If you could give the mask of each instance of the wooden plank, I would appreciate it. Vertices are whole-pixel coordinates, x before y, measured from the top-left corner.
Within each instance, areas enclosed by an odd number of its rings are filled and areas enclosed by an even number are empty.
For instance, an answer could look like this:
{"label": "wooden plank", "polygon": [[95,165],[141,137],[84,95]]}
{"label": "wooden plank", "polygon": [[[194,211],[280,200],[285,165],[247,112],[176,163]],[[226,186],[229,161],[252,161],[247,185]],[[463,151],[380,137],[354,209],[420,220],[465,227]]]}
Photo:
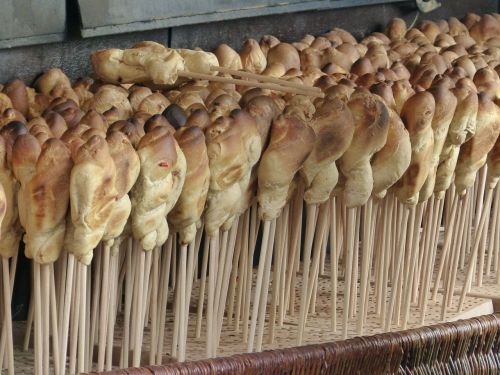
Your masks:
{"label": "wooden plank", "polygon": [[377,4],[402,2],[402,0],[256,0],[241,0],[237,1],[225,0],[210,0],[201,2],[196,0],[181,0],[169,1],[167,6],[165,0],[143,0],[139,8],[133,0],[78,0],[82,21],[82,36],[85,37],[145,30],[234,19],[305,11],[310,10],[321,10]]}
{"label": "wooden plank", "polygon": [[44,43],[63,40],[66,26],[66,4],[65,0],[46,0],[42,1],[32,0],[17,0],[13,1],[2,2],[2,9],[0,13],[0,23],[2,26],[0,29],[0,48],[3,48],[38,43]]}

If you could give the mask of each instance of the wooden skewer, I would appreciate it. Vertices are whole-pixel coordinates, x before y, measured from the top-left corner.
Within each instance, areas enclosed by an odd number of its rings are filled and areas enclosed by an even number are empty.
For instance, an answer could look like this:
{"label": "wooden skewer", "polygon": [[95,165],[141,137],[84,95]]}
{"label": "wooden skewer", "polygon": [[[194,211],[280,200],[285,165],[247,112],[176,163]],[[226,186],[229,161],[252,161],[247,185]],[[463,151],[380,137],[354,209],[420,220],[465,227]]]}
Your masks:
{"label": "wooden skewer", "polygon": [[11,288],[9,268],[8,259],[2,256],[2,267],[3,289],[4,311],[4,320],[3,331],[6,331],[7,357],[7,366],[9,375],[14,375],[14,359],[13,344],[12,327],[11,304]]}
{"label": "wooden skewer", "polygon": [[60,363],[59,340],[59,335],[58,328],[56,296],[55,289],[54,268],[53,264],[48,265],[49,270],[49,274],[50,280],[49,279],[50,287],[50,308],[52,336],[52,341],[54,370],[54,374],[57,375],[61,374]]}
{"label": "wooden skewer", "polygon": [[117,305],[118,299],[121,294],[117,294],[118,283],[119,273],[119,254],[111,255],[111,268],[110,277],[111,281],[110,300],[110,306],[108,316],[107,328],[106,351],[106,363],[105,367],[106,371],[111,371],[113,362],[113,350],[114,328],[116,320],[117,310]]}
{"label": "wooden skewer", "polygon": [[348,335],[348,327],[350,306],[352,289],[352,275],[354,256],[354,242],[355,230],[356,216],[357,208],[347,208],[346,222],[346,245],[344,263],[344,300],[343,323],[342,321],[343,329],[342,337],[346,339]]}
{"label": "wooden skewer", "polygon": [[130,321],[132,301],[134,272],[134,267],[132,266],[133,256],[133,247],[135,251],[136,243],[130,237],[127,242],[126,256],[126,271],[125,288],[124,311],[124,323],[121,354],[120,359],[120,367],[124,368],[129,366],[130,331]]}
{"label": "wooden skewer", "polygon": [[219,256],[219,237],[218,233],[216,235],[210,238],[210,246],[209,269],[209,276],[208,285],[209,287],[207,301],[207,312],[206,317],[207,331],[206,344],[207,344],[206,351],[207,358],[212,358],[214,351],[214,337],[216,328],[214,324],[215,302],[217,265]]}
{"label": "wooden skewer", "polygon": [[110,254],[110,250],[109,246],[104,246],[103,253],[102,281],[101,286],[102,286],[100,295],[101,299],[100,304],[99,324],[98,347],[98,360],[97,371],[101,372],[104,371],[105,361],[105,355],[106,325],[107,321],[110,297],[109,292],[109,287],[110,279],[109,274]]}
{"label": "wooden skewer", "polygon": [[394,247],[396,252],[395,266],[394,271],[394,278],[392,281],[393,286],[391,292],[391,296],[388,309],[387,310],[387,315],[385,323],[385,329],[388,333],[391,328],[394,309],[396,301],[396,296],[399,292],[401,273],[401,268],[403,260],[405,254],[407,227],[408,219],[411,209],[402,205],[401,208],[403,211],[403,217],[401,223],[400,222],[401,228],[397,242]]}
{"label": "wooden skewer", "polygon": [[290,82],[286,80],[274,77],[257,74],[252,73],[244,71],[235,70],[228,68],[220,66],[211,66],[211,70],[214,71],[231,74],[231,75],[246,78],[254,79],[258,81],[279,84],[279,85],[291,87],[314,92],[321,92],[321,88],[308,86],[300,83],[294,82]]}
{"label": "wooden skewer", "polygon": [[95,340],[95,336],[98,329],[98,317],[99,303],[102,281],[101,283],[102,271],[101,272],[102,266],[103,251],[97,250],[95,262],[92,266],[94,271],[93,291],[92,300],[92,312],[90,324],[91,324],[90,331],[89,347],[91,362],[93,359],[94,348]]}
{"label": "wooden skewer", "polygon": [[[463,285],[458,307],[458,311],[462,310],[466,295],[469,290],[471,286],[475,265],[477,261],[478,254],[481,243],[481,234],[484,229],[488,213],[484,210],[479,221],[478,227],[476,233],[476,237],[469,265],[467,272],[466,279]],[[486,194],[485,203],[486,207],[490,207],[493,193],[493,189],[488,189]]]}
{"label": "wooden skewer", "polygon": [[133,339],[134,337],[133,348],[133,367],[140,367],[141,351],[141,346],[140,331],[142,331],[143,327],[142,313],[138,310],[144,308],[141,304],[143,300],[144,286],[145,262],[145,251],[139,248],[138,261],[136,273],[136,279],[138,285],[135,304],[139,304],[140,305],[136,307],[138,312],[135,317],[134,326],[134,332]]}
{"label": "wooden skewer", "polygon": [[250,316],[251,302],[251,296],[253,280],[253,262],[256,244],[257,230],[259,226],[260,220],[258,220],[258,206],[256,202],[251,206],[250,220],[249,235],[249,242],[247,266],[247,278],[245,286],[245,292],[243,316],[243,340],[248,343],[248,333]]}
{"label": "wooden skewer", "polygon": [[207,74],[184,71],[180,71],[177,76],[191,79],[210,80],[208,81],[220,82],[229,84],[233,84],[241,86],[256,87],[289,93],[322,98],[324,97],[324,93],[320,92],[314,92],[306,90],[285,86],[281,86],[273,83],[269,83],[255,82],[237,79],[215,76]]}
{"label": "wooden skewer", "polygon": [[450,246],[452,238],[453,228],[455,221],[456,214],[458,203],[459,198],[457,193],[454,197],[451,210],[451,214],[450,219],[446,224],[446,235],[445,240],[441,254],[441,258],[438,270],[437,277],[436,277],[433,291],[432,298],[435,302],[437,299],[437,295],[442,275],[444,270],[445,262],[448,256],[448,252],[451,246]]}
{"label": "wooden skewer", "polygon": [[68,342],[69,325],[72,300],[73,283],[74,271],[74,266],[75,258],[73,254],[68,254],[67,259],[67,273],[65,293],[64,300],[64,306],[62,322],[61,339],[59,343],[61,347],[60,354],[61,354],[60,359],[61,362],[60,367],[63,374],[65,372],[66,364],[66,357]]}
{"label": "wooden skewer", "polygon": [[365,304],[365,299],[367,298],[368,284],[368,280],[370,269],[370,247],[369,231],[371,227],[372,207],[372,199],[369,199],[365,207],[364,213],[362,247],[361,251],[362,259],[361,269],[360,292],[360,310],[357,325],[358,334],[362,335],[364,331],[364,325],[365,315],[367,312],[367,307]]}
{"label": "wooden skewer", "polygon": [[271,221],[264,221],[263,228],[263,233],[261,250],[257,274],[256,287],[255,286],[254,301],[253,308],[251,318],[251,325],[249,334],[248,339],[247,351],[252,352],[254,348],[255,333],[256,331],[259,312],[259,304],[261,300],[261,295],[266,262],[266,255],[269,248],[271,226]]}
{"label": "wooden skewer", "polygon": [[159,284],[158,274],[159,260],[159,248],[155,247],[153,250],[153,261],[152,268],[153,266],[152,285],[152,291],[153,299],[152,297],[151,318],[151,340],[149,356],[149,364],[154,366],[156,359],[156,353],[158,338],[160,334],[158,331],[158,306],[157,299]]}
{"label": "wooden skewer", "polygon": [[196,339],[201,337],[201,331],[203,311],[205,296],[206,280],[208,263],[209,251],[209,244],[210,242],[208,237],[206,235],[204,243],[202,265],[201,272],[201,276],[198,301],[196,326],[195,335]]}
{"label": "wooden skewer", "polygon": [[317,204],[307,204],[306,227],[305,240],[304,245],[303,262],[302,283],[301,300],[299,317],[299,321],[297,341],[297,346],[302,344],[308,307],[307,302],[309,278],[311,257],[314,235],[314,229],[316,222]]}
{"label": "wooden skewer", "polygon": [[410,244],[409,253],[409,266],[408,271],[405,275],[407,278],[405,282],[404,295],[404,302],[403,319],[402,328],[406,330],[410,313],[410,308],[412,295],[412,291],[414,287],[414,281],[415,283],[414,275],[416,264],[418,261],[419,239],[420,235],[420,229],[423,215],[424,207],[424,203],[418,203],[416,209],[416,221],[413,227],[412,243]]}
{"label": "wooden skewer", "polygon": [[161,285],[160,290],[162,291],[161,296],[159,314],[160,321],[159,324],[159,335],[157,340],[158,344],[156,364],[162,364],[163,354],[164,336],[165,328],[166,312],[167,306],[169,287],[172,253],[174,250],[174,245],[173,236],[169,236],[166,245],[164,245],[164,249],[162,257]]}
{"label": "wooden skewer", "polygon": [[238,283],[237,302],[236,306],[235,327],[235,331],[239,332],[240,316],[243,308],[244,310],[245,298],[244,293],[245,293],[247,282],[247,278],[250,276],[247,271],[248,267],[249,245],[249,234],[250,216],[251,208],[246,211],[244,215],[243,224],[243,231],[241,239],[241,246],[242,246],[240,262],[239,270],[240,279]]}
{"label": "wooden skewer", "polygon": [[331,206],[330,211],[331,218],[330,223],[330,230],[329,234],[330,238],[330,243],[331,285],[331,328],[333,332],[337,332],[337,299],[338,277],[339,236],[338,226],[337,222],[340,211],[340,207],[336,197],[331,197],[330,202]]}
{"label": "wooden skewer", "polygon": [[78,345],[78,372],[82,373],[86,371],[86,363],[85,359],[87,342],[86,341],[86,314],[85,316],[86,309],[87,295],[86,291],[87,285],[87,272],[88,266],[84,264],[79,262],[78,265],[80,267],[79,274],[79,283],[81,303],[80,307],[79,322]]}

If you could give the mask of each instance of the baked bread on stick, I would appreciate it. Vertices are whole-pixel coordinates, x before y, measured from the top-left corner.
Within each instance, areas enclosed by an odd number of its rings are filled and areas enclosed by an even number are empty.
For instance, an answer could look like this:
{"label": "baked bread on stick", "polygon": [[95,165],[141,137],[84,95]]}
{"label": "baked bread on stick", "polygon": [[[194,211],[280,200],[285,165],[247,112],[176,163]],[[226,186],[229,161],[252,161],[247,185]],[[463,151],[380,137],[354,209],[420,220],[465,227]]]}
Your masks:
{"label": "baked bread on stick", "polygon": [[94,135],[77,149],[74,159],[74,165],[71,171],[70,182],[70,200],[71,214],[67,221],[67,227],[65,239],[65,248],[81,262],[86,265],[90,264],[93,256],[93,250],[101,240],[105,232],[107,224],[112,212],[117,195],[115,188],[116,168],[106,140],[100,136]]}

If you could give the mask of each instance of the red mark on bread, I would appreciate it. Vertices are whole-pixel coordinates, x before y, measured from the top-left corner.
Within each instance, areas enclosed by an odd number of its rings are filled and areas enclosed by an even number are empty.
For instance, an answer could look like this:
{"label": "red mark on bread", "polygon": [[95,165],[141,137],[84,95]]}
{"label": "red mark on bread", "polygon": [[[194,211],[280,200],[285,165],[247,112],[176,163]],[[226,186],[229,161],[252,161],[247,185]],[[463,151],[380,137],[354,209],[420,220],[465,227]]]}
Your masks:
{"label": "red mark on bread", "polygon": [[160,167],[167,168],[169,167],[169,163],[165,161],[163,161],[158,164]]}

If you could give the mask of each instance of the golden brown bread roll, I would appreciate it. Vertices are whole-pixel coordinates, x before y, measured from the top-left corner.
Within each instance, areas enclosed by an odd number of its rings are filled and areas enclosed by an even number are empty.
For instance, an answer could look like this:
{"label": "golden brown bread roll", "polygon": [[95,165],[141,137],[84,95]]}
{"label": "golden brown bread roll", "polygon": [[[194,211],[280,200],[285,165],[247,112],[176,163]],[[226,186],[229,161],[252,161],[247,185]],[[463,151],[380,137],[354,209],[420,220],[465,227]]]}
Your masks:
{"label": "golden brown bread roll", "polygon": [[4,215],[1,223],[0,248],[0,254],[2,257],[9,258],[17,254],[23,231],[19,221],[19,214],[17,202],[17,197],[19,185],[7,163],[7,146],[3,137],[0,137],[0,184],[3,188],[5,196],[2,207],[0,204],[0,211]]}
{"label": "golden brown bread roll", "polygon": [[202,109],[200,108],[192,111],[188,118],[187,118],[185,126],[188,127],[197,127],[203,130],[203,131],[211,124],[211,120],[209,115],[206,109]]}
{"label": "golden brown bread roll", "polygon": [[62,136],[67,129],[67,125],[63,117],[56,112],[50,111],[46,113],[45,112],[44,117],[54,137],[59,138]]}
{"label": "golden brown bread roll", "polygon": [[64,246],[64,241],[66,226],[66,218],[69,204],[70,175],[73,164],[70,153],[62,141],[52,137],[44,143],[36,164],[35,172],[28,184],[24,196],[27,200],[28,210],[26,219],[27,223],[24,241],[26,245],[25,250],[26,256],[41,264],[51,263],[57,260]]}
{"label": "golden brown bread roll", "polygon": [[79,147],[73,159],[74,163],[70,177],[70,209],[71,214],[66,223],[65,248],[81,262],[86,265],[90,264],[93,256],[93,250],[102,239],[116,199],[115,181],[116,175],[116,169],[106,141],[102,137],[94,136]]}
{"label": "golden brown bread roll", "polygon": [[241,59],[239,54],[233,49],[226,44],[221,44],[213,51],[217,58],[220,66],[223,67],[236,70],[241,70],[243,67]]}
{"label": "golden brown bread roll", "polygon": [[131,220],[132,230],[134,238],[139,241],[144,250],[151,250],[157,246],[161,246],[166,240],[168,236],[168,225],[166,220],[167,210],[167,203],[175,188],[173,171],[182,156],[178,153],[178,146],[169,127],[156,127],[142,137],[137,148],[137,152],[141,163],[141,168],[139,176],[131,192],[132,209]]}
{"label": "golden brown bread roll", "polygon": [[228,230],[235,216],[247,202],[241,202],[241,198],[249,186],[252,167],[256,164],[260,157],[262,148],[261,140],[255,121],[250,115],[240,110],[232,112],[230,117],[221,117],[205,130],[206,139],[210,170],[210,186],[207,201],[207,206],[204,217],[206,233],[210,236],[214,236],[221,227]]}
{"label": "golden brown bread roll", "polygon": [[151,81],[157,84],[163,84],[172,85],[176,83],[178,78],[177,72],[185,69],[184,60],[178,52],[155,43],[151,42],[143,42],[130,49],[123,50],[117,49],[110,49],[98,51],[91,55],[91,62],[94,70],[98,77],[104,81],[117,84],[124,83],[138,83]]}
{"label": "golden brown bread roll", "polygon": [[405,22],[403,19],[399,18],[393,18],[388,24],[385,31],[388,37],[392,40],[399,40],[403,39],[407,31],[407,27]]}
{"label": "golden brown bread roll", "polygon": [[126,136],[117,130],[109,133],[106,138],[111,156],[114,162],[116,169],[115,187],[116,197],[110,217],[107,223],[103,239],[105,246],[112,248],[113,253],[117,253],[119,245],[123,239],[122,234],[129,218],[131,211],[131,202],[128,194],[134,185],[138,177],[140,170],[140,162],[139,157]]}
{"label": "golden brown bread roll", "polygon": [[500,22],[494,18],[491,14],[483,14],[478,21],[471,25],[469,29],[470,35],[477,43],[483,42],[493,37],[497,37],[500,33]]}
{"label": "golden brown bread roll", "polygon": [[269,132],[273,119],[278,115],[280,111],[275,102],[271,97],[262,95],[261,96],[257,96],[248,101],[248,102],[245,106],[245,110],[255,119],[261,139],[261,142],[264,148],[266,147],[268,139]]}
{"label": "golden brown bread roll", "polygon": [[426,201],[432,194],[435,187],[436,175],[441,153],[447,137],[449,128],[454,116],[457,105],[457,98],[449,88],[446,81],[441,81],[441,83],[434,86],[428,91],[433,95],[435,102],[435,112],[433,117],[431,126],[433,131],[434,139],[434,144],[429,174],[420,192],[419,199],[420,202]]}
{"label": "golden brown bread roll", "polygon": [[396,196],[403,204],[414,205],[419,202],[419,193],[428,176],[432,160],[432,155],[434,148],[434,135],[432,127],[432,122],[435,111],[435,100],[431,93],[423,91],[415,94],[407,100],[403,107],[401,114],[401,118],[410,135],[411,149],[411,161],[407,170],[397,184]]}
{"label": "golden brown bread roll", "polygon": [[38,91],[44,94],[49,95],[54,88],[58,86],[62,87],[71,88],[71,83],[69,79],[63,72],[63,71],[57,68],[52,68],[45,72],[35,81],[34,86]]}
{"label": "golden brown bread roll", "polygon": [[59,113],[64,119],[68,127],[72,127],[79,123],[79,122],[84,115],[84,113],[73,100],[69,99],[61,98],[55,98],[51,103],[44,113],[51,111]]}
{"label": "golden brown bread roll", "polygon": [[11,99],[5,94],[1,92],[0,93],[0,113],[3,113],[6,109],[11,108],[13,108],[13,105]]}
{"label": "golden brown bread roll", "polygon": [[19,217],[19,221],[25,232],[28,226],[28,219],[30,209],[28,195],[28,184],[35,173],[35,168],[38,157],[41,151],[41,149],[37,139],[29,133],[18,136],[15,140],[12,147],[12,170],[17,181],[19,181],[20,186],[17,195],[17,204]]}
{"label": "golden brown bread roll", "polygon": [[280,43],[280,40],[276,37],[272,35],[264,35],[261,39],[259,43],[259,45],[261,49],[265,56],[267,56],[268,51],[275,46]]}
{"label": "golden brown bread roll", "polygon": [[210,174],[207,151],[203,130],[197,127],[190,127],[188,128],[181,128],[175,133],[175,137],[186,159],[187,166],[185,179],[181,194],[174,207],[168,216],[168,221],[174,231],[179,232],[179,239],[181,244],[188,244],[194,241],[198,222],[199,222],[205,207],[210,181]]}
{"label": "golden brown bread roll", "polygon": [[[258,167],[258,199],[260,210],[260,215],[263,220],[270,220],[278,217],[287,200],[290,186],[295,176],[312,150],[314,145],[315,135],[314,131],[305,123],[298,118],[293,116],[287,116],[281,115],[272,122],[270,139],[269,144],[263,154]],[[293,153],[288,152],[293,149]]]}
{"label": "golden brown bread roll", "polygon": [[487,159],[487,155],[493,147],[497,139],[500,132],[500,109],[486,93],[479,93],[479,100],[476,124],[476,130],[473,137],[464,143],[461,147],[455,171],[455,184],[458,194],[462,195],[466,193],[466,189],[473,186],[477,172],[485,163]]}
{"label": "golden brown bread roll", "polygon": [[300,58],[298,53],[296,49],[291,45],[287,43],[280,43],[270,49],[267,54],[267,65],[276,64],[280,64],[284,66],[285,72],[293,68],[300,69]]}
{"label": "golden brown bread roll", "polygon": [[415,92],[411,86],[408,80],[401,80],[395,82],[392,86],[393,94],[396,106],[396,112],[401,115],[401,112],[404,105],[409,98],[414,95]]}
{"label": "golden brown bread roll", "polygon": [[242,65],[244,70],[254,73],[259,74],[263,72],[267,65],[267,61],[265,56],[256,40],[252,39],[247,39],[243,45],[239,53],[241,59]]}
{"label": "golden brown bread roll", "polygon": [[494,189],[496,186],[500,177],[500,137],[496,140],[495,144],[491,150],[488,155],[487,161],[488,167],[488,177],[487,181],[489,189]]}
{"label": "golden brown bread roll", "polygon": [[148,113],[152,115],[162,113],[170,104],[169,100],[165,96],[158,92],[157,92],[150,95],[143,99],[138,108],[138,111],[142,111]]}
{"label": "golden brown bread roll", "polygon": [[22,80],[16,79],[9,82],[5,85],[3,89],[3,93],[7,95],[10,99],[12,103],[14,109],[18,110],[24,117],[28,116],[29,112],[29,100],[26,86]]}
{"label": "golden brown bread roll", "polygon": [[401,177],[407,169],[410,163],[411,157],[411,144],[408,131],[405,128],[398,114],[388,105],[389,109],[389,120],[387,138],[386,142],[382,149],[376,153],[371,161],[371,167],[373,175],[373,194],[379,198],[383,198],[386,194],[387,190],[395,184]]}
{"label": "golden brown bread roll", "polygon": [[379,97],[370,93],[366,90],[357,90],[351,96],[348,105],[354,119],[354,134],[350,145],[340,159],[339,165],[342,173],[346,178],[344,190],[343,194],[345,203],[349,207],[355,207],[365,204],[372,192],[373,186],[373,174],[370,164],[370,160],[374,154],[382,149],[386,142],[388,133],[389,115],[388,108]]}
{"label": "golden brown bread roll", "polygon": [[131,116],[133,111],[128,98],[128,92],[125,90],[119,87],[111,85],[102,85],[97,91],[94,95],[91,105],[90,104],[91,109],[95,109],[98,113],[103,114],[110,109],[114,107],[119,111],[120,115],[120,119],[127,119]]}
{"label": "golden brown bread roll", "polygon": [[350,146],[355,129],[354,119],[349,108],[345,102],[339,99],[334,98],[323,102],[317,110],[309,124],[316,136],[315,143],[312,151],[304,163],[300,173],[304,177],[306,189],[304,196],[304,200],[309,204],[315,204],[322,203],[328,199],[332,190],[334,189],[338,181],[338,173],[336,162]]}
{"label": "golden brown bread roll", "polygon": [[129,88],[130,94],[128,98],[132,108],[134,112],[138,111],[140,105],[144,99],[153,93],[150,88],[142,86],[139,86],[133,85],[130,90]]}
{"label": "golden brown bread roll", "polygon": [[108,125],[104,116],[95,110],[91,109],[80,119],[80,124],[84,124],[90,127],[91,128],[97,129],[103,132],[106,132],[108,128]]}

